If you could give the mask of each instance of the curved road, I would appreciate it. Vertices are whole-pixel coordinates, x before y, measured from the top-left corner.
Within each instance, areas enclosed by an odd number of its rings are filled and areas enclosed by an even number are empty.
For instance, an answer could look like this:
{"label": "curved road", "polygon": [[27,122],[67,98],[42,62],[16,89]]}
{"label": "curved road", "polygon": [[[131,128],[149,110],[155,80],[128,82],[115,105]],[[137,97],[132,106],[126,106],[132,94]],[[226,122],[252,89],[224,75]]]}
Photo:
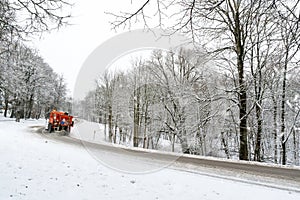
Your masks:
{"label": "curved road", "polygon": [[167,153],[156,151],[151,151],[150,153],[142,149],[135,149],[112,145],[105,143],[93,143],[80,140],[75,138],[64,136],[60,136],[57,134],[45,134],[43,130],[45,127],[40,127],[37,132],[44,137],[53,140],[72,145],[78,145],[84,147],[94,154],[97,152],[103,157],[105,153],[119,155],[120,158],[136,160],[143,162],[147,162],[149,164],[154,165],[158,163],[162,166],[173,168],[177,170],[182,170],[206,175],[215,177],[219,177],[236,181],[251,183],[282,189],[292,190],[300,193],[300,168],[274,166],[258,163],[238,161],[234,161],[203,157],[178,154],[174,153]]}

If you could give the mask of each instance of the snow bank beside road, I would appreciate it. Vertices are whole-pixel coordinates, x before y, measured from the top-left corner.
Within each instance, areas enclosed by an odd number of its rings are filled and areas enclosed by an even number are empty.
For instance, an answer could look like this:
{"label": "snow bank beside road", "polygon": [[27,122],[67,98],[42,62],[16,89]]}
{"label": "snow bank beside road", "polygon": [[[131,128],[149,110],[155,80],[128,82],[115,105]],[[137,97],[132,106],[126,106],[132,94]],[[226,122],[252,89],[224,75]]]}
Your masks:
{"label": "snow bank beside road", "polygon": [[[53,199],[57,200],[64,199],[169,199],[226,199],[230,200],[239,199],[284,199],[295,200],[300,198],[299,193],[280,190],[222,179],[190,173],[183,172],[170,169],[163,169],[159,172],[138,175],[122,173],[115,171],[104,166],[91,157],[89,153],[83,148],[77,145],[67,144],[47,139],[37,134],[31,134],[29,127],[44,126],[44,120],[38,121],[22,121],[20,124],[13,121],[4,121],[0,119],[0,199]],[[111,159],[118,161],[118,155],[112,154]]]}
{"label": "snow bank beside road", "polygon": [[[85,141],[91,142],[93,143],[108,144],[108,129],[107,127],[106,134],[104,134],[105,131],[104,124],[94,123],[96,122],[90,122],[83,119],[77,119],[75,123],[75,126],[72,131],[70,135],[70,137],[76,138]],[[171,152],[172,147],[171,146],[171,141],[160,138],[157,145],[158,145],[157,149],[160,151],[167,152]],[[119,134],[116,135],[118,135],[116,140],[118,145],[119,144],[121,145],[119,146],[128,147],[133,147],[133,145],[132,141],[120,141]],[[176,143],[175,146],[175,152],[180,153],[181,153],[181,145]]]}

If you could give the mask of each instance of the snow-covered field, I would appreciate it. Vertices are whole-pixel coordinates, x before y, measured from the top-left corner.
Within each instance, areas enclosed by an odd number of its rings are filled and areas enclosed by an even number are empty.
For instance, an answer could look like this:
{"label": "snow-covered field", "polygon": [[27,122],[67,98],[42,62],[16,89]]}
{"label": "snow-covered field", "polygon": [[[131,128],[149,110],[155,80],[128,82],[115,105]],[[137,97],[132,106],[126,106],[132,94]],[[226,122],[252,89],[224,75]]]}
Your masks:
{"label": "snow-covered field", "polygon": [[[116,171],[99,162],[82,146],[64,143],[49,139],[34,132],[38,127],[45,124],[45,120],[22,120],[20,124],[0,116],[0,200],[5,199],[26,199],[30,200],[53,199],[57,200],[64,199],[147,199],[194,199],[213,200],[226,199],[230,200],[239,199],[270,199],[274,200],[279,199],[297,200],[300,199],[300,193],[292,191],[278,189],[215,177],[186,172],[169,168],[164,168],[156,172],[135,174]],[[123,160],[113,153],[110,158],[121,165]],[[148,167],[149,163],[141,162],[134,160],[141,166]]]}

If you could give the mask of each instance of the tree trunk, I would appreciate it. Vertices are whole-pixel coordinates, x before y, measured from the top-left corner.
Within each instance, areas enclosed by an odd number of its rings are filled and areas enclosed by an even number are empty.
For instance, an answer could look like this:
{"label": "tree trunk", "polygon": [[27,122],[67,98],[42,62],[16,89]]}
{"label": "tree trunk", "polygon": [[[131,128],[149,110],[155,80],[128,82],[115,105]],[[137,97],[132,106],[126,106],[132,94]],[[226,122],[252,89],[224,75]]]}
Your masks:
{"label": "tree trunk", "polygon": [[118,127],[116,122],[114,128],[113,142],[116,144],[117,131]]}
{"label": "tree trunk", "polygon": [[277,136],[277,104],[274,94],[272,94],[273,108],[273,131],[274,147],[274,163],[278,164],[278,153]]}
{"label": "tree trunk", "polygon": [[105,112],[104,117],[104,137],[106,141],[107,129],[107,115]]}
{"label": "tree trunk", "polygon": [[30,97],[28,104],[27,117],[28,119],[31,118],[32,110],[34,101],[33,103],[33,100],[34,94],[31,94]]}
{"label": "tree trunk", "polygon": [[243,42],[244,38],[242,38],[242,32],[240,22],[240,15],[238,9],[234,14],[234,19],[235,23],[233,35],[234,35],[236,48],[237,60],[238,77],[239,87],[239,92],[238,96],[239,104],[239,115],[240,123],[239,127],[240,135],[240,140],[239,159],[242,160],[248,160],[248,143],[247,122],[247,102],[246,83],[244,79],[244,49]]}
{"label": "tree trunk", "polygon": [[[143,148],[147,148],[147,144],[148,136],[147,127],[148,119],[147,121],[148,115],[148,102],[144,103],[147,105],[145,105],[146,107],[144,113],[144,133]],[[146,92],[145,90],[145,94],[146,96]]]}
{"label": "tree trunk", "polygon": [[184,154],[188,154],[190,153],[190,149],[189,149],[186,135],[185,131],[181,131],[179,139],[180,139],[180,140],[182,151]]}
{"label": "tree trunk", "polygon": [[282,138],[281,136],[282,152],[282,165],[286,165],[286,142],[288,141],[285,141],[285,112],[286,94],[286,85],[287,77],[288,57],[288,53],[286,53],[284,68],[283,77],[282,91],[281,108],[281,132]]}
{"label": "tree trunk", "polygon": [[133,141],[133,145],[134,147],[138,147],[139,141],[139,130],[140,126],[139,128],[140,122],[140,98],[139,100],[140,96],[139,89],[137,89],[133,92],[135,93],[134,98],[135,98],[134,101],[134,126]]}
{"label": "tree trunk", "polygon": [[297,165],[298,161],[298,146],[297,146],[298,144],[296,136],[296,132],[294,127],[293,129],[293,146],[294,150],[293,154],[294,160],[294,165]]}
{"label": "tree trunk", "polygon": [[221,132],[221,142],[224,147],[224,149],[227,159],[231,158],[230,157],[229,148],[228,147],[228,143],[226,139],[225,140],[224,132]]}
{"label": "tree trunk", "polygon": [[171,148],[171,151],[174,152],[175,150],[175,141],[176,135],[174,134],[172,134]]}
{"label": "tree trunk", "polygon": [[10,118],[14,118],[15,116],[15,110],[16,109],[12,108],[10,116]]}
{"label": "tree trunk", "polygon": [[122,144],[121,143],[123,137],[122,132],[123,131],[119,130],[119,137],[118,144]]}
{"label": "tree trunk", "polygon": [[8,117],[7,116],[9,104],[8,97],[9,96],[5,95],[4,106],[4,117]]}
{"label": "tree trunk", "polygon": [[109,104],[108,109],[108,125],[109,131],[108,129],[109,133],[109,142],[112,142],[113,130],[111,129],[113,129],[112,114],[112,108]]}
{"label": "tree trunk", "polygon": [[124,133],[122,130],[123,137],[122,141],[123,139],[123,143],[125,143],[127,138],[128,130],[126,128]]}
{"label": "tree trunk", "polygon": [[247,122],[247,99],[246,88],[244,78],[244,68],[242,58],[241,59],[239,55],[238,63],[239,79],[239,110],[240,128],[239,126],[240,134],[240,142],[239,159],[242,160],[249,160],[248,157],[248,141]]}
{"label": "tree trunk", "polygon": [[[257,105],[256,103],[256,110],[257,126],[257,131],[255,147],[254,156],[254,160],[260,162],[261,160],[261,143],[262,127],[262,122],[261,109],[260,105]],[[259,101],[260,103],[262,102],[260,101]]]}

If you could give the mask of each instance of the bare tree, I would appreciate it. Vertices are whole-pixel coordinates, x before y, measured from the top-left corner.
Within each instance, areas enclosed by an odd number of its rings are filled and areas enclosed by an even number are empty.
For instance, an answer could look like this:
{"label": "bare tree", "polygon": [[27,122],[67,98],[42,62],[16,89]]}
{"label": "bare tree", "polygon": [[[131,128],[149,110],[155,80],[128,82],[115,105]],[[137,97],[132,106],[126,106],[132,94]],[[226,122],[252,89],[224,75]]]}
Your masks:
{"label": "bare tree", "polygon": [[71,4],[66,1],[62,0],[5,0],[1,0],[0,5],[0,15],[1,19],[0,22],[0,26],[5,29],[0,30],[6,30],[10,33],[14,33],[15,36],[21,37],[36,33],[40,33],[46,31],[50,31],[54,29],[60,28],[62,26],[67,24],[67,19],[71,17],[70,13],[65,13],[61,10],[71,6]]}
{"label": "bare tree", "polygon": [[[247,119],[251,111],[255,108],[256,113],[257,124],[258,122],[255,152],[255,159],[259,161],[261,145],[262,121],[262,112],[261,108],[263,91],[264,86],[262,82],[263,75],[261,73],[266,63],[269,52],[264,41],[265,40],[276,44],[266,44],[273,47],[269,49],[271,51],[276,46],[279,38],[273,41],[270,34],[271,30],[277,34],[281,31],[277,28],[281,26],[282,40],[284,45],[285,56],[282,62],[285,67],[283,71],[283,81],[282,90],[285,91],[286,87],[286,75],[289,61],[295,54],[298,45],[298,21],[299,1],[294,2],[282,0],[278,1],[269,0],[265,1],[261,0],[255,1],[225,0],[207,0],[199,1],[191,0],[163,1],[145,0],[136,10],[117,14],[111,14],[114,18],[111,26],[116,29],[121,26],[130,28],[132,23],[141,20],[148,28],[152,18],[158,19],[157,26],[162,28],[166,27],[169,33],[181,32],[191,37],[195,45],[201,44],[206,47],[207,51],[211,53],[217,58],[219,54],[236,60],[230,64],[235,66],[235,88],[231,91],[236,91],[239,121],[238,120],[239,144],[239,158],[242,160],[248,160],[250,154],[248,148],[248,130]],[[254,77],[255,93],[255,104],[249,104],[247,94],[248,87],[246,77],[247,69],[251,64],[247,59],[251,56],[251,52],[255,59],[255,70],[253,67],[254,62],[252,62],[252,73]],[[285,92],[283,92],[281,97],[282,101],[281,108],[281,132],[285,133]],[[283,150],[283,157],[285,157],[286,151],[285,142],[282,142]],[[151,12],[149,7],[153,8],[156,4],[156,10]],[[260,34],[254,37],[255,30]],[[283,134],[282,141],[286,141]],[[277,25],[275,19],[279,19]],[[172,8],[177,11],[172,12]],[[283,158],[283,163],[285,163],[285,158]]]}
{"label": "bare tree", "polygon": [[[248,160],[247,123],[247,100],[246,85],[244,75],[244,62],[246,51],[246,45],[248,37],[248,30],[251,23],[251,15],[259,8],[263,1],[253,2],[242,2],[238,0],[219,1],[211,0],[199,1],[192,0],[188,1],[173,1],[167,6],[161,1],[157,1],[157,12],[162,13],[161,7],[166,9],[171,6],[180,6],[181,12],[174,14],[178,17],[176,23],[171,28],[176,31],[186,31],[191,32],[193,39],[196,40],[196,36],[203,34],[209,35],[209,40],[211,44],[218,38],[222,38],[224,42],[212,51],[214,52],[223,51],[232,51],[236,56],[236,65],[238,73],[238,91],[240,127],[240,159],[244,160]],[[113,25],[116,27],[129,22],[134,17],[138,15],[142,15],[146,5],[153,1],[148,0],[135,13],[116,16],[116,20]]]}
{"label": "bare tree", "polygon": [[[157,83],[157,89],[159,92],[159,103],[165,112],[164,116],[161,116],[163,123],[163,133],[169,134],[172,141],[172,150],[174,150],[174,139],[178,138],[181,144],[182,152],[187,153],[199,153],[199,148],[195,146],[195,144],[200,145],[205,144],[203,135],[206,135],[200,129],[204,130],[205,125],[210,119],[209,115],[210,111],[209,104],[205,103],[201,104],[201,99],[206,99],[204,95],[207,89],[201,81],[201,75],[199,69],[200,67],[197,59],[193,61],[194,53],[182,49],[177,52],[170,51],[166,52],[158,51],[154,52],[152,57],[147,65],[153,82]],[[202,142],[198,143],[197,142],[192,145],[189,140],[192,136],[194,132],[197,132],[196,138],[202,139]]]}
{"label": "bare tree", "polygon": [[[25,40],[28,41],[35,34],[40,34],[44,32],[59,28],[64,25],[67,25],[67,19],[70,18],[70,11],[62,11],[68,7],[71,8],[71,4],[62,0],[0,0],[0,57],[1,69],[4,64],[6,72],[0,74],[1,79],[6,80],[7,85],[0,83],[1,96],[5,96],[6,110],[5,114],[7,114],[8,105],[11,105],[11,117],[14,117],[15,111],[20,111],[22,116],[28,117],[32,117],[33,115],[40,116],[40,112],[35,109],[36,102],[48,102],[40,99],[46,97],[52,100],[53,88],[48,86],[60,81],[51,79],[55,76],[49,67],[38,54],[34,50],[27,47],[21,42]],[[45,71],[51,72],[47,74],[52,78],[45,83],[44,87],[39,83],[46,80]],[[60,89],[65,89],[65,85],[59,85]],[[42,110],[40,103],[37,110]],[[59,96],[65,95],[64,91]],[[45,92],[47,88],[50,92]],[[10,71],[9,75],[5,73]]]}
{"label": "bare tree", "polygon": [[281,131],[280,129],[281,134],[282,156],[282,164],[285,165],[286,163],[286,141],[287,143],[286,134],[286,105],[287,81],[287,77],[288,69],[295,56],[298,52],[300,47],[299,43],[300,35],[300,14],[299,9],[300,1],[296,1],[295,3],[282,1],[279,1],[280,10],[278,10],[278,14],[280,29],[281,38],[283,49],[282,47],[283,52],[283,56],[281,62],[282,67],[283,65],[282,80],[282,84],[281,107]]}

